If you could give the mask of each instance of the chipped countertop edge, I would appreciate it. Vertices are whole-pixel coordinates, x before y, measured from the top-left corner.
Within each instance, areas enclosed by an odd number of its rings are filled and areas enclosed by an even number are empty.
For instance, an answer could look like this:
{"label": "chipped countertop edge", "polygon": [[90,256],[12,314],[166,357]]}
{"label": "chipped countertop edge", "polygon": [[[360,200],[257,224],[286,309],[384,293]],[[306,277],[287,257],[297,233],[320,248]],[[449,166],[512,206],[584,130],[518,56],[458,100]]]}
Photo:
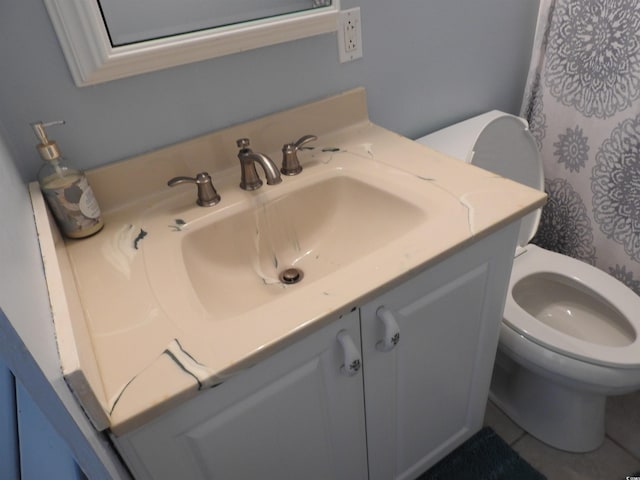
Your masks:
{"label": "chipped countertop edge", "polygon": [[[28,187],[34,213],[34,219],[43,262],[58,352],[63,376],[95,428],[100,431],[109,427],[110,423],[109,418],[104,410],[106,399],[95,356],[90,352],[92,348],[83,312],[79,307],[79,299],[72,298],[76,292],[69,292],[64,287],[70,280],[71,271],[68,258],[62,237],[46,205],[37,182],[31,182]],[[66,276],[67,283],[62,280]]]}
{"label": "chipped countertop edge", "polygon": [[[468,181],[472,184],[482,183],[488,192],[497,192],[492,182],[499,182],[504,188],[525,192],[522,206],[513,206],[497,217],[491,215],[472,226],[472,231],[460,236],[452,244],[435,249],[427,260],[392,267],[385,280],[356,295],[346,295],[339,299],[341,288],[336,280],[333,302],[308,311],[306,320],[286,327],[280,333],[240,354],[204,368],[181,344],[178,332],[164,343],[163,362],[170,360],[191,369],[191,379],[184,375],[169,379],[156,391],[149,391],[147,379],[130,388],[139,396],[138,402],[121,403],[111,416],[104,413],[113,410],[113,394],[108,401],[103,384],[103,375],[88,375],[85,379],[91,388],[81,384],[72,389],[77,396],[79,390],[91,390],[93,395],[78,398],[99,430],[108,426],[117,436],[129,432],[195,395],[202,389],[211,387],[267,357],[390,288],[397,285],[417,272],[431,266],[479,239],[516,220],[544,203],[544,195],[503,178],[451,158],[373,124],[357,115],[357,123],[326,135],[326,145],[340,145],[352,155],[357,148],[359,156],[369,160],[373,169],[378,162],[442,188],[466,210],[469,218],[475,218],[470,209],[473,205],[473,198],[465,200],[467,196],[476,194],[485,195],[482,191],[470,189]],[[151,190],[137,193],[150,205],[167,195],[184,196],[194,193],[170,191],[164,185],[161,191]],[[130,198],[121,202],[109,201],[106,215],[108,224],[110,214],[127,213],[133,204]],[[220,171],[212,170],[220,183],[237,182],[237,168],[229,167]],[[87,358],[87,347],[93,348],[95,339],[79,338],[74,341],[84,344],[83,355]],[[85,367],[92,362],[100,364],[97,359],[83,358],[80,363]],[[148,374],[150,378],[166,371],[153,371],[156,367],[152,365]],[[399,144],[408,153],[399,158],[397,151]],[[349,94],[362,97],[365,93],[358,89]],[[158,178],[165,178],[175,173],[164,172]],[[82,241],[70,241],[69,245],[83,245]],[[72,376],[77,372],[68,372],[68,377],[83,382]],[[58,301],[67,302],[63,295],[58,295]],[[131,164],[120,163],[119,167],[128,168]],[[113,175],[116,167],[111,166],[109,175]],[[195,174],[193,170],[179,174]],[[135,164],[132,171],[141,171]],[[451,175],[458,179],[451,184]],[[175,152],[179,144],[170,148]],[[312,153],[312,162],[318,157]],[[200,387],[194,389],[194,381]],[[101,411],[95,411],[98,403]],[[324,143],[321,137],[317,143]],[[80,321],[87,323],[87,317]],[[141,245],[146,241],[140,238]],[[144,164],[150,160],[145,157]]]}

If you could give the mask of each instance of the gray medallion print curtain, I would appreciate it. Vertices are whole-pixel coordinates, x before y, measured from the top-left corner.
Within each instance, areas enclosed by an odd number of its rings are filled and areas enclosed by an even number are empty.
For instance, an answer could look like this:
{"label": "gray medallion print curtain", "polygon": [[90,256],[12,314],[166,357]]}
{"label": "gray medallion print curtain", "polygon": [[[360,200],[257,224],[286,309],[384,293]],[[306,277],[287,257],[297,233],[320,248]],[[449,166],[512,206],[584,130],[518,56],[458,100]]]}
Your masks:
{"label": "gray medallion print curtain", "polygon": [[544,248],[568,255],[598,267],[614,276],[640,295],[640,0],[542,0],[531,66],[521,114],[528,121],[543,158],[546,190],[549,196],[534,243]]}

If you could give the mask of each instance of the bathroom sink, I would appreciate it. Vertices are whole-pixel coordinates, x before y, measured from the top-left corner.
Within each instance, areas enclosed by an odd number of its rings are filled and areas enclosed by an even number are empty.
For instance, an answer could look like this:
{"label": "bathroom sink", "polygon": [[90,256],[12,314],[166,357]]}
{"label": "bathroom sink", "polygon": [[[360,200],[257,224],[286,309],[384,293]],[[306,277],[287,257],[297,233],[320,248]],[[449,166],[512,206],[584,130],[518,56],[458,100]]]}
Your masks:
{"label": "bathroom sink", "polygon": [[344,175],[331,177],[271,199],[248,202],[242,210],[185,232],[180,248],[185,271],[198,300],[214,319],[222,319],[251,310],[289,293],[297,287],[310,284],[371,253],[411,230],[426,217],[423,210],[397,195],[378,186]]}

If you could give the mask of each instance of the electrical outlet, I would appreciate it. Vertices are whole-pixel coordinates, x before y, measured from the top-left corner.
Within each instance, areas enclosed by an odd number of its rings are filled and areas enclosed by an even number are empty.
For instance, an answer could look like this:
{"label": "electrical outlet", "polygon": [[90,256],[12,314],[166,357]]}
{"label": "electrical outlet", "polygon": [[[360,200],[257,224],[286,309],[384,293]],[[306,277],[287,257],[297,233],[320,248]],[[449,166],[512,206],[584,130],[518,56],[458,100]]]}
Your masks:
{"label": "electrical outlet", "polygon": [[350,17],[346,17],[343,27],[344,31],[345,43],[344,47],[346,52],[350,53],[356,51],[359,43],[357,37],[358,29],[356,20]]}
{"label": "electrical outlet", "polygon": [[348,10],[341,11],[339,16],[338,35],[339,57],[341,63],[349,62],[362,57],[363,53],[362,46],[361,26],[360,15],[360,8],[356,7]]}

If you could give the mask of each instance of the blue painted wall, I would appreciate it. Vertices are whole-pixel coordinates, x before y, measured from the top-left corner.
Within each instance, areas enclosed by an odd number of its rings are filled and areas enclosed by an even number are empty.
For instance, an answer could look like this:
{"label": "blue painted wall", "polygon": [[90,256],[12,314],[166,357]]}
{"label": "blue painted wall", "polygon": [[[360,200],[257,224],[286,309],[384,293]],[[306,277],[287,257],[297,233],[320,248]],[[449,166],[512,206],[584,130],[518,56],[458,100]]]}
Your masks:
{"label": "blue painted wall", "polygon": [[0,477],[4,480],[38,480],[45,479],[86,480],[85,476],[77,465],[67,444],[54,429],[49,421],[20,383],[16,383],[15,379],[7,366],[0,359]]}
{"label": "blue painted wall", "polygon": [[53,428],[48,420],[19,381],[16,385],[17,413],[17,420],[19,436],[20,480],[27,480],[57,479],[64,480],[86,480],[86,477],[79,468],[65,442]]}
{"label": "blue painted wall", "polygon": [[19,478],[19,463],[18,440],[17,414],[15,386],[14,377],[0,358],[0,473],[2,477],[11,480]]}

